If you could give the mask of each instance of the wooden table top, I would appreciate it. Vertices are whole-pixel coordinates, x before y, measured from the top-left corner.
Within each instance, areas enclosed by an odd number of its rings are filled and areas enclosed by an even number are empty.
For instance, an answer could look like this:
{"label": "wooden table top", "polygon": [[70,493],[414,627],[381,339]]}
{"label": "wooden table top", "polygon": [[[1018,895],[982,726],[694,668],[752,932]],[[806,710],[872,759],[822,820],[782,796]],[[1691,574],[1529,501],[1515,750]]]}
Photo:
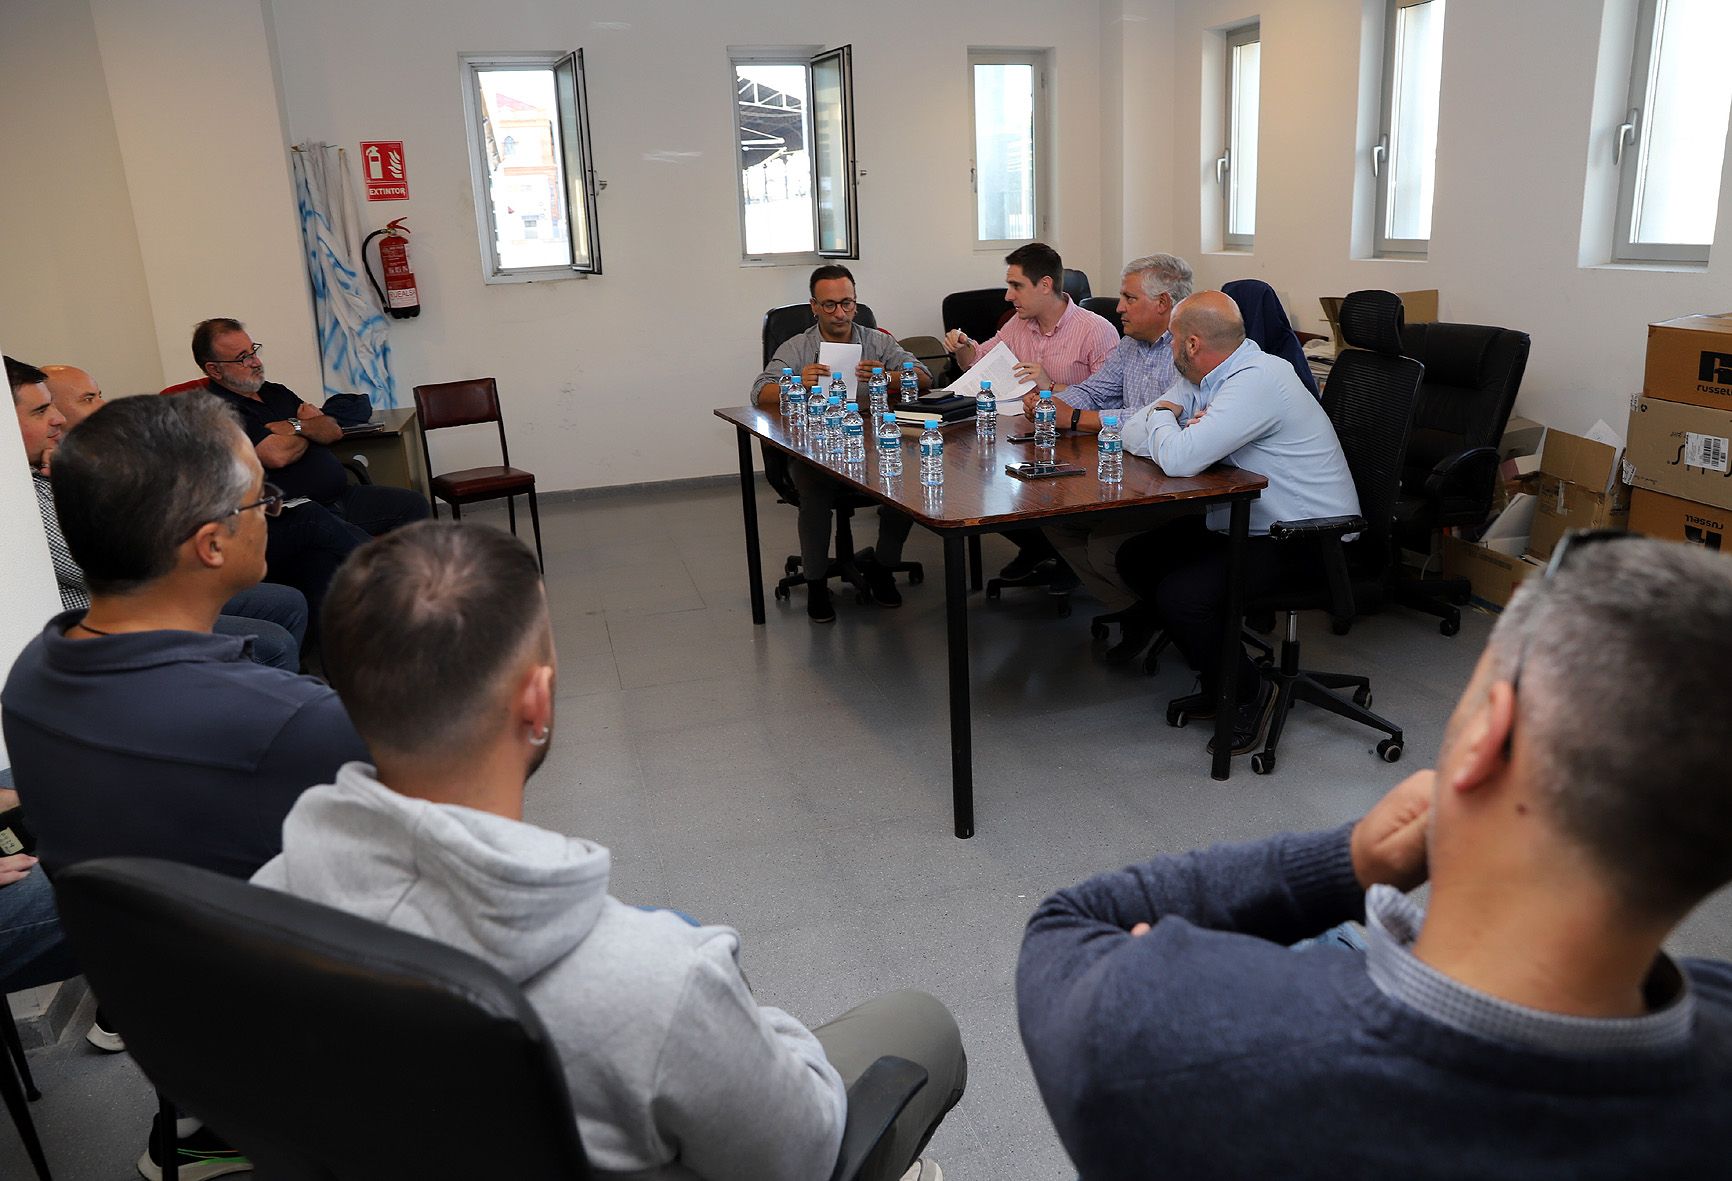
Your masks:
{"label": "wooden table top", "polygon": [[1124,509],[1194,500],[1223,500],[1250,497],[1268,485],[1265,476],[1235,468],[1216,467],[1192,477],[1168,477],[1155,462],[1126,452],[1122,484],[1102,485],[1097,476],[1097,448],[1094,434],[1060,432],[1055,458],[1084,468],[1084,475],[1023,481],[1006,473],[1006,465],[1035,459],[1033,445],[1008,443],[1006,435],[1031,432],[1032,427],[1023,415],[1000,413],[997,442],[982,444],[970,420],[945,428],[945,482],[939,488],[927,489],[919,480],[916,432],[904,431],[902,475],[887,481],[879,475],[875,441],[868,429],[866,463],[852,466],[817,458],[802,437],[795,438],[776,410],[742,406],[715,409],[715,416],[746,430],[774,448],[831,472],[839,482],[893,505],[931,529],[976,531]]}

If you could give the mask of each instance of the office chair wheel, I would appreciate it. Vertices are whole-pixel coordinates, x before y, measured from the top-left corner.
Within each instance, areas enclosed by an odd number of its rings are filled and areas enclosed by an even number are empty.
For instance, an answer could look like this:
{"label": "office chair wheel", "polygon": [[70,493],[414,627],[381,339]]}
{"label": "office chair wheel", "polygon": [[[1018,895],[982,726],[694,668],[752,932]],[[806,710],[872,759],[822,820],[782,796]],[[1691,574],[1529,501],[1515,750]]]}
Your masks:
{"label": "office chair wheel", "polygon": [[1270,774],[1276,767],[1276,756],[1270,752],[1257,752],[1252,755],[1250,761],[1251,768],[1255,774],[1262,775]]}
{"label": "office chair wheel", "polygon": [[802,565],[802,560],[794,556],[790,556],[786,559],[784,569],[786,575],[792,576],[800,572]]}
{"label": "office chair wheel", "polygon": [[1369,708],[1374,697],[1368,688],[1360,688],[1353,691],[1352,698],[1353,703],[1361,708]]}
{"label": "office chair wheel", "polygon": [[1439,630],[1440,634],[1447,637],[1455,635],[1459,633],[1461,625],[1459,617],[1455,618],[1446,618],[1441,621],[1439,625]]}
{"label": "office chair wheel", "polygon": [[1098,641],[1103,641],[1107,639],[1110,633],[1107,625],[1096,620],[1090,622],[1090,635],[1093,640]]}
{"label": "office chair wheel", "polygon": [[1377,743],[1376,752],[1385,762],[1392,763],[1399,761],[1403,752],[1403,744],[1399,739],[1387,738]]}
{"label": "office chair wheel", "polygon": [[791,592],[788,587],[778,584],[774,589],[774,596],[777,601],[785,601],[791,599]]}
{"label": "office chair wheel", "polygon": [[1169,707],[1166,716],[1167,723],[1170,727],[1183,728],[1188,724],[1189,716],[1184,710]]}
{"label": "office chair wheel", "polygon": [[1471,600],[1471,589],[1465,587],[1452,590],[1448,595],[1448,601],[1457,606],[1467,606]]}

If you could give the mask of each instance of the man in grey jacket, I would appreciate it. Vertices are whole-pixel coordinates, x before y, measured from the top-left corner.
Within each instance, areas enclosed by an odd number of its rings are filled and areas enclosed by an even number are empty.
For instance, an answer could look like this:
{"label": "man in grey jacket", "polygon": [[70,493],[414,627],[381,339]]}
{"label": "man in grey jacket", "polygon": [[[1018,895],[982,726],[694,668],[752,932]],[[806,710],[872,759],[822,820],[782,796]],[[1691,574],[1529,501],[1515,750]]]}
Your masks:
{"label": "man in grey jacket", "polygon": [[323,616],[327,669],[378,765],[345,765],[334,783],[309,790],[284,822],[284,853],[258,871],[256,882],[456,946],[493,964],[521,984],[559,1046],[585,1148],[598,1171],[653,1178],[811,1181],[831,1173],[846,1113],[846,1084],[882,1053],[909,1058],[929,1068],[930,1080],[900,1117],[867,1174],[876,1181],[941,1176],[919,1151],[963,1089],[967,1067],[955,1021],[939,1002],[919,992],[878,997],[813,1034],[785,1012],[756,1004],[738,964],[739,936],[730,928],[698,925],[671,911],[638,909],[608,895],[609,850],[522,822],[524,785],[548,753],[554,722],[556,658],[536,560],[516,538],[482,527],[428,522],[394,532],[353,554],[331,585]]}

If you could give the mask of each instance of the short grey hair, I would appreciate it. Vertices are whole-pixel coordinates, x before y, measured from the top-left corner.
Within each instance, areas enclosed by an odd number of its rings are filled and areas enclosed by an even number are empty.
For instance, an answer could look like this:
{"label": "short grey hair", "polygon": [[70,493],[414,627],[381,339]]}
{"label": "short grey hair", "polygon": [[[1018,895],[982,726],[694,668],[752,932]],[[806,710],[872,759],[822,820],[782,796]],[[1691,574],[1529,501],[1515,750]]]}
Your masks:
{"label": "short grey hair", "polygon": [[1169,293],[1174,304],[1192,294],[1194,278],[1191,266],[1184,260],[1174,255],[1159,253],[1135,259],[1125,265],[1121,275],[1122,279],[1140,275],[1145,295],[1154,299],[1164,292]]}
{"label": "short grey hair", "polygon": [[1696,547],[1635,537],[1582,546],[1551,579],[1529,578],[1498,622],[1490,640],[1493,668],[1506,681],[1519,673],[1514,729],[1536,757],[1540,793],[1558,830],[1607,873],[1609,885],[1633,912],[1674,919],[1732,879],[1732,730],[1725,723],[1732,705],[1732,559]]}

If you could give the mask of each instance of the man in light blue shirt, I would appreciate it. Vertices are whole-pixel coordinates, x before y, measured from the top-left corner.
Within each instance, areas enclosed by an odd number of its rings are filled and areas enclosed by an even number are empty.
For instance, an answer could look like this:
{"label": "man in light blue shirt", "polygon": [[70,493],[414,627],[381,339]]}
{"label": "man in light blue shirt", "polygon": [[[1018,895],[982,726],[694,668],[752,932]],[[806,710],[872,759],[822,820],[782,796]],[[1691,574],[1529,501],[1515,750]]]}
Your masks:
{"label": "man in light blue shirt", "polygon": [[[1209,290],[1184,300],[1172,314],[1174,363],[1182,379],[1163,398],[1130,416],[1123,429],[1125,450],[1154,459],[1169,476],[1191,476],[1221,461],[1266,476],[1270,485],[1252,505],[1245,566],[1246,594],[1253,597],[1315,557],[1285,550],[1267,537],[1272,522],[1358,514],[1359,506],[1351,474],[1328,415],[1284,359],[1266,355],[1247,337],[1237,305],[1222,292]],[[1119,574],[1144,599],[1152,603],[1177,644],[1202,677],[1201,694],[1173,703],[1195,718],[1212,716],[1225,616],[1228,507],[1211,508],[1204,528],[1192,517],[1128,542],[1118,553]],[[1257,746],[1274,700],[1271,686],[1261,681],[1249,659],[1241,653],[1233,754],[1245,753]]]}

